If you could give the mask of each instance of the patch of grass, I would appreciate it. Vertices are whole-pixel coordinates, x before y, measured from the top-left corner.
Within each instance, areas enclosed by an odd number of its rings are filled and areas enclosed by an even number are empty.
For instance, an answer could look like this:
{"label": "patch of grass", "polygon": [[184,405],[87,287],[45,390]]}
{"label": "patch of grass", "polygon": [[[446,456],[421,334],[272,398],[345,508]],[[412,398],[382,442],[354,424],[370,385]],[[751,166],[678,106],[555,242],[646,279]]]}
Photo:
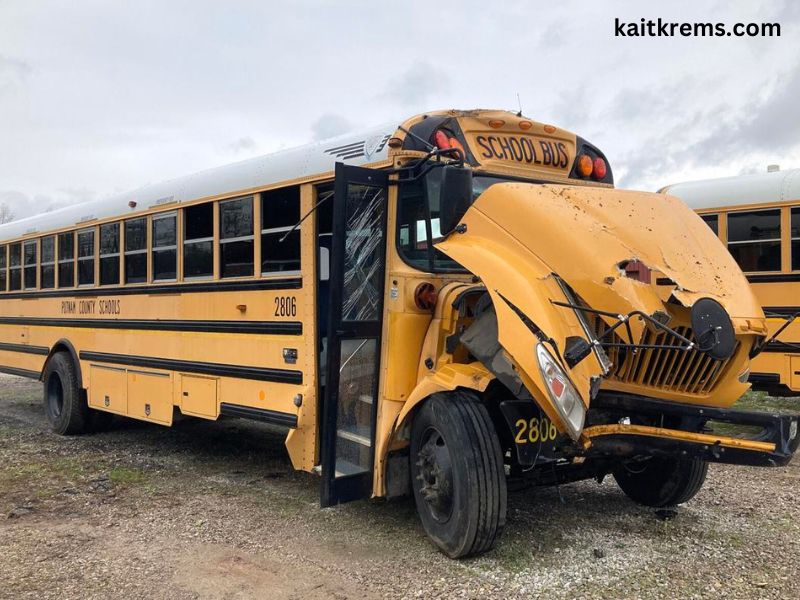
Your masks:
{"label": "patch of grass", "polygon": [[115,467],[109,472],[109,477],[112,482],[116,484],[133,485],[144,483],[146,479],[145,473],[139,470],[125,467]]}
{"label": "patch of grass", "polygon": [[791,398],[770,396],[763,392],[757,392],[751,391],[742,396],[732,407],[736,409],[770,412],[782,412],[795,413],[800,412],[800,398]]}

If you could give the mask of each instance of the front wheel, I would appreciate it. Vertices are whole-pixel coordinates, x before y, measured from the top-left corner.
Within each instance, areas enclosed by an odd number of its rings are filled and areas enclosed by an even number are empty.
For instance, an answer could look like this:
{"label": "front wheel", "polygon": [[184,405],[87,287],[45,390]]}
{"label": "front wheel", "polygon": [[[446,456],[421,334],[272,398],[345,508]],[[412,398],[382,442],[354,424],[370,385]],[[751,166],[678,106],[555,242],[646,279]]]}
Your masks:
{"label": "front wheel", "polygon": [[630,462],[619,465],[613,472],[616,482],[626,495],[634,501],[642,505],[659,508],[673,506],[686,502],[696,495],[704,483],[707,475],[708,462],[698,459],[682,459],[662,457],[653,457],[640,462]]}
{"label": "front wheel", "polygon": [[491,549],[501,534],[505,523],[507,499],[506,482],[501,450],[497,434],[487,410],[476,396],[469,392],[460,391],[432,395],[417,413],[413,423],[410,455],[412,484],[417,509],[426,532],[439,549],[453,559],[486,552]]}

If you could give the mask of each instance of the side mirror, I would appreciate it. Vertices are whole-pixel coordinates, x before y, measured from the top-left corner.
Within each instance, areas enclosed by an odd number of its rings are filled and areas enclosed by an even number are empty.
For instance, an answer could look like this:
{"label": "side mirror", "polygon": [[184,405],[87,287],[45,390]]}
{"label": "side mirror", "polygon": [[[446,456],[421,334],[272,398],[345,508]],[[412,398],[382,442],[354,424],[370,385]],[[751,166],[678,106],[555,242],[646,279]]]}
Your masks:
{"label": "side mirror", "polygon": [[473,193],[472,170],[468,168],[451,165],[442,166],[443,171],[440,192],[440,228],[443,235],[447,235],[455,229],[473,201]]}

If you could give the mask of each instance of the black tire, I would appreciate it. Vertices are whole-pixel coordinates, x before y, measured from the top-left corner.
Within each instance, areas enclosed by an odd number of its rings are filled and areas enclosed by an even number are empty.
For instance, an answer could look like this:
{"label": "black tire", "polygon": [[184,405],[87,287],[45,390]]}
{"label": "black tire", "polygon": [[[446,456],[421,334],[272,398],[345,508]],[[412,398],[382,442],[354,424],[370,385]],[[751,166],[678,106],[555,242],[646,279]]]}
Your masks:
{"label": "black tire", "polygon": [[486,409],[474,393],[459,391],[432,395],[417,412],[413,423],[410,455],[412,486],[417,509],[426,532],[439,549],[451,558],[459,558],[482,553],[491,549],[501,534],[506,520],[507,492],[502,453],[497,433]]}
{"label": "black tire", "polygon": [[645,461],[622,464],[612,472],[618,485],[629,498],[642,505],[659,508],[675,506],[686,502],[695,496],[704,484],[707,474],[708,462],[698,459],[681,459],[661,457],[653,457]]}
{"label": "black tire", "polygon": [[50,358],[43,373],[44,389],[44,402],[45,414],[54,432],[63,435],[74,435],[86,432],[89,419],[89,411],[87,403],[78,383],[77,370],[70,355],[65,352],[58,352]]}

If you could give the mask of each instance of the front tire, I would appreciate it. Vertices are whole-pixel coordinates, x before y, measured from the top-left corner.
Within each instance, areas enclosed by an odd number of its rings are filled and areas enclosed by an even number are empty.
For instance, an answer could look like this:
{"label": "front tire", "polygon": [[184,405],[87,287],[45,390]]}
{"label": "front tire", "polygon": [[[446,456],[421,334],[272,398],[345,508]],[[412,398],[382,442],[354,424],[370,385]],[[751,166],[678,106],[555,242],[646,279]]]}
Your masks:
{"label": "front tire", "polygon": [[78,383],[77,370],[70,356],[64,352],[58,352],[50,358],[45,368],[43,376],[44,386],[44,400],[45,414],[52,429],[56,433],[62,435],[76,435],[86,431],[89,418],[89,409]]}
{"label": "front tire", "polygon": [[695,496],[705,482],[708,466],[708,462],[698,459],[679,459],[663,457],[653,457],[645,461],[622,464],[612,472],[618,485],[629,498],[642,505],[659,508],[675,506],[686,502]]}
{"label": "front tire", "polygon": [[434,394],[426,401],[414,419],[410,452],[412,486],[417,509],[426,532],[439,549],[453,559],[482,553],[491,549],[501,534],[505,523],[507,502],[506,482],[501,449],[496,431],[487,410],[474,393],[458,391],[447,394]]}

